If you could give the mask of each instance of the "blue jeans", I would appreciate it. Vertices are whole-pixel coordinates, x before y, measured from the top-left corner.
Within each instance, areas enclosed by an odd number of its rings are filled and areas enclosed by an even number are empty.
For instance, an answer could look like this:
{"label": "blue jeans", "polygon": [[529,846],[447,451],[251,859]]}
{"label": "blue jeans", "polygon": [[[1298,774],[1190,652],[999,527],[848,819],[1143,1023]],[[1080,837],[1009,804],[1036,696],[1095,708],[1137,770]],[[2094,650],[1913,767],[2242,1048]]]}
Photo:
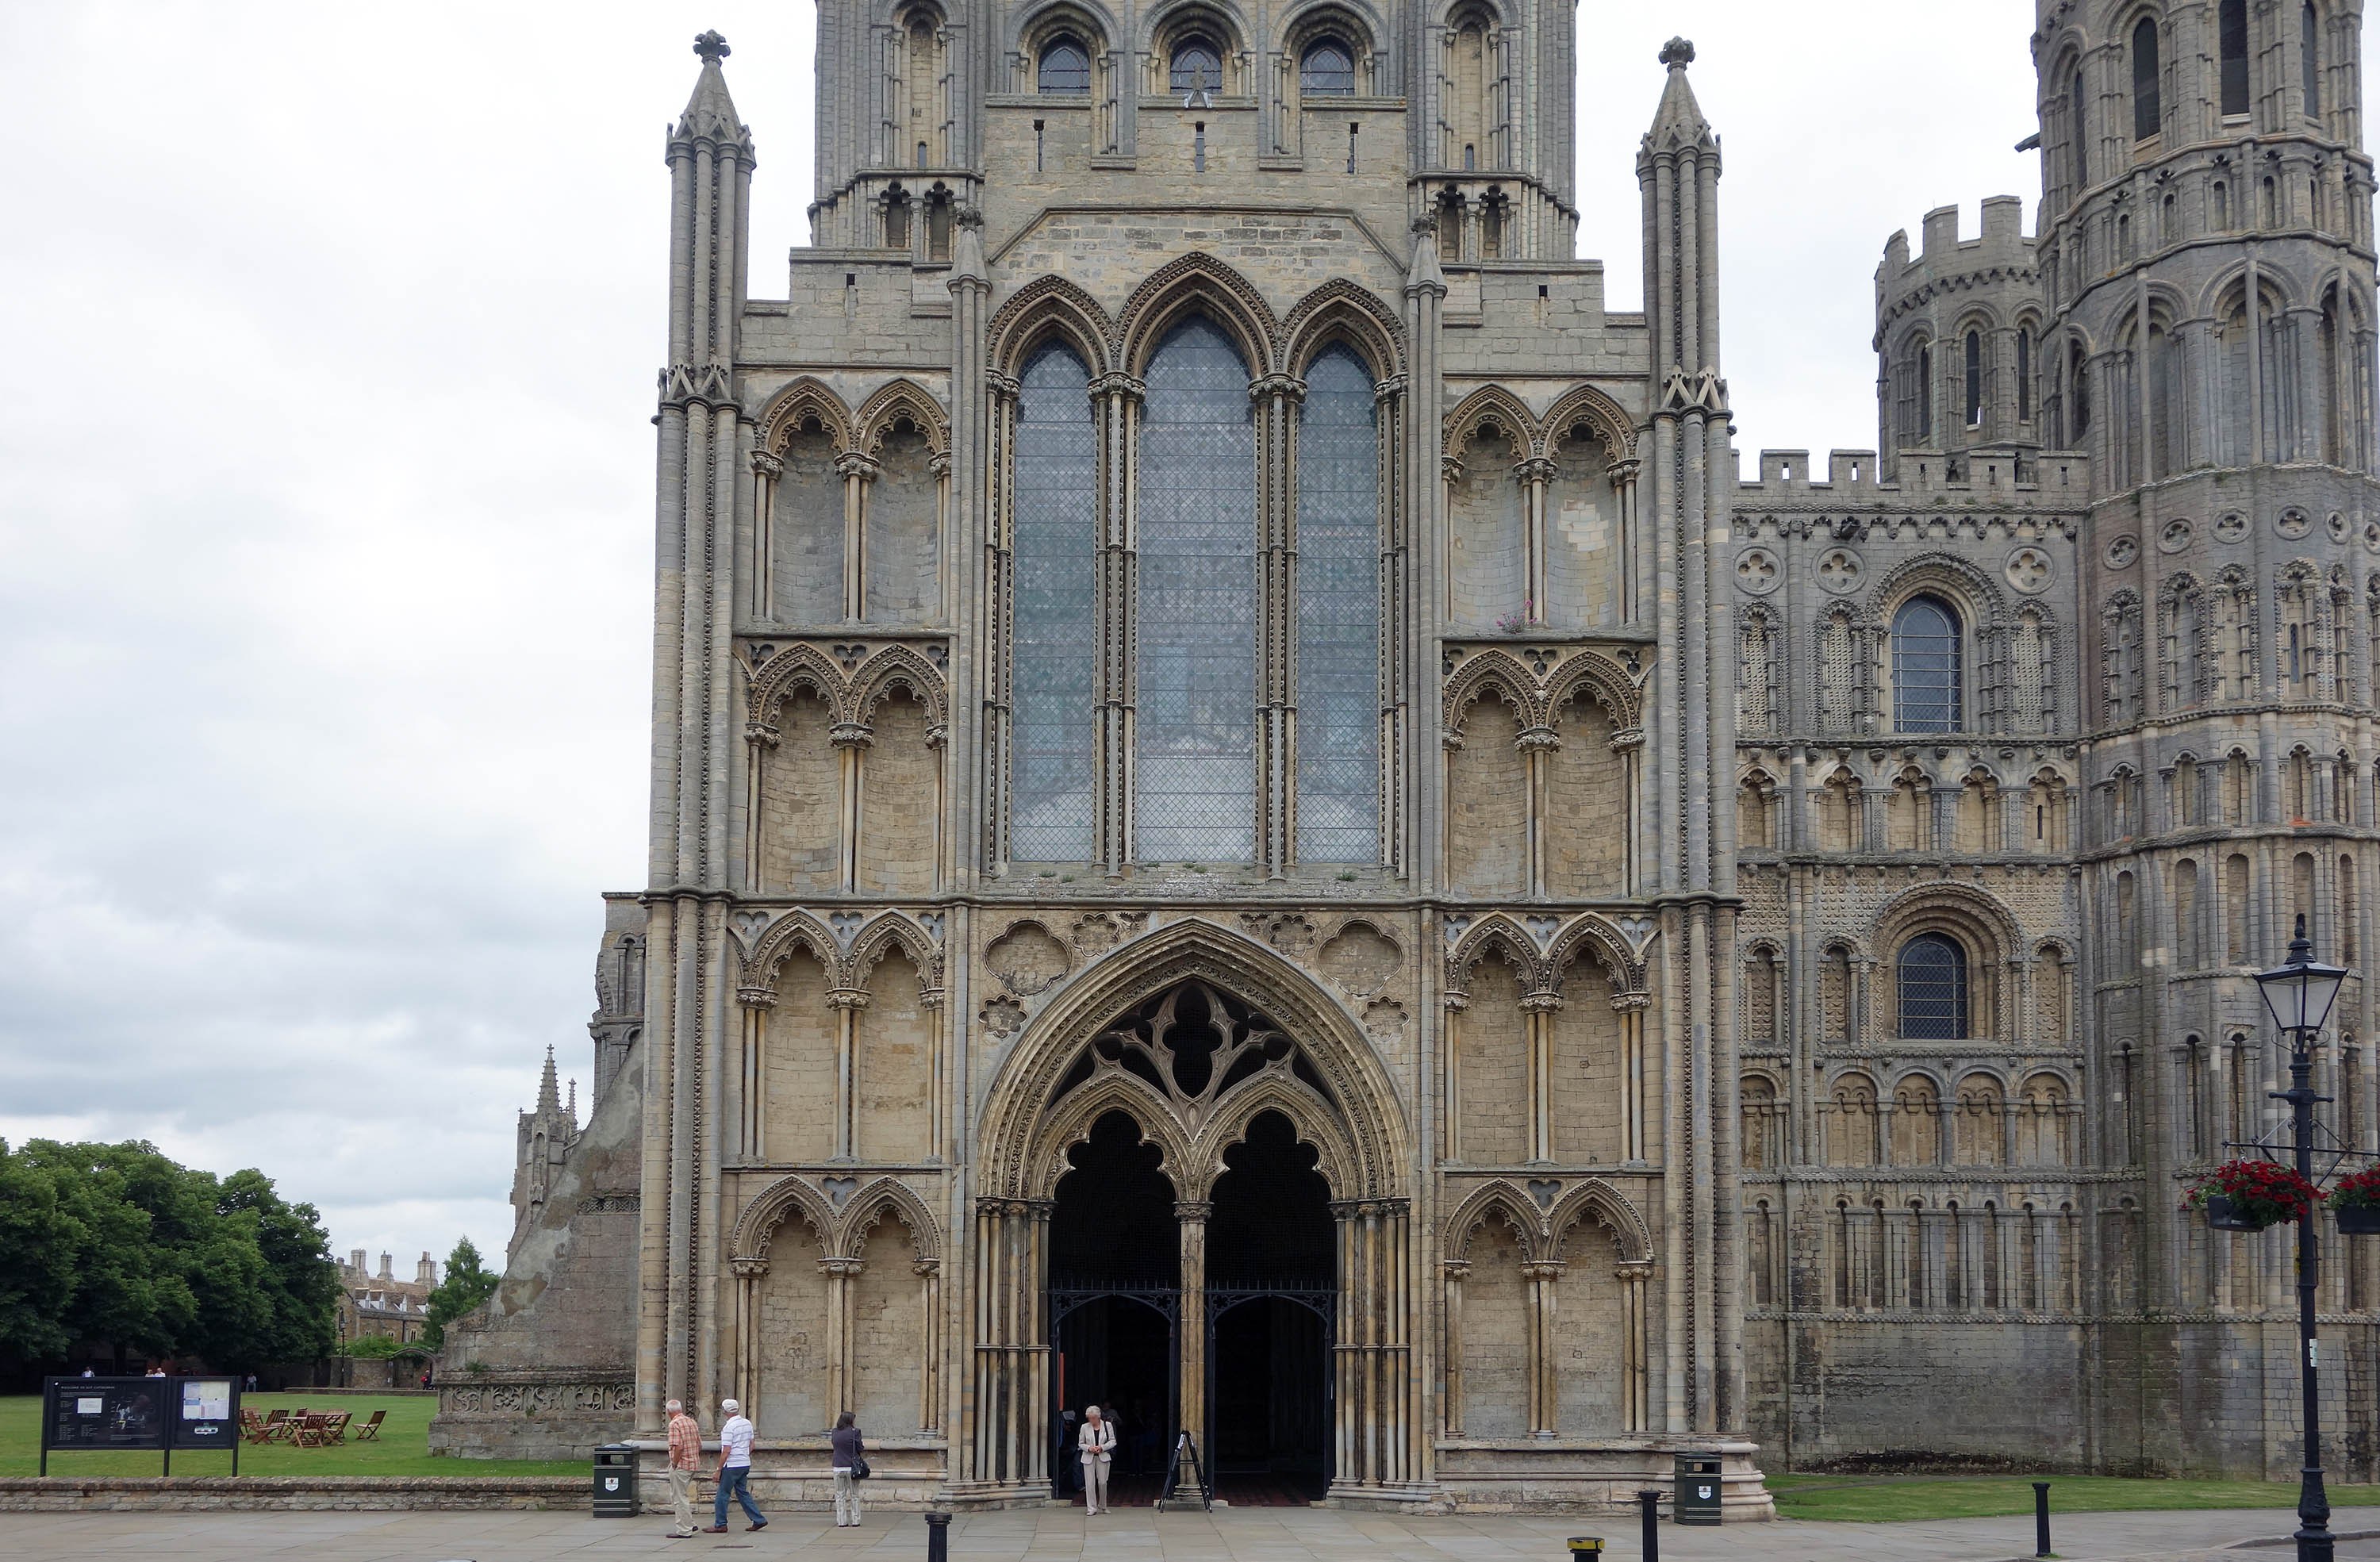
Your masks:
{"label": "blue jeans", "polygon": [[722,1470],[718,1480],[714,1504],[713,1522],[715,1527],[723,1528],[726,1522],[729,1499],[732,1493],[748,1520],[756,1528],[768,1522],[758,1508],[748,1489],[749,1466],[729,1466]]}

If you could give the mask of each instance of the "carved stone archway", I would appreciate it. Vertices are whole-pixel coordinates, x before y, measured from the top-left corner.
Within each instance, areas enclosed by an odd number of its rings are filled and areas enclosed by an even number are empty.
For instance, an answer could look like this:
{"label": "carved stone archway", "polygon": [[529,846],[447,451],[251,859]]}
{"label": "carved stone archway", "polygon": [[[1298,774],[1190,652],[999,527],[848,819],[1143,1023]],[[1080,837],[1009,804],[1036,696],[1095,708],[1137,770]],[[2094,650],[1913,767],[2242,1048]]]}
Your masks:
{"label": "carved stone archway", "polygon": [[[1020,1037],[1000,1070],[979,1125],[984,1194],[977,1200],[978,1341],[969,1477],[990,1486],[1021,1490],[1050,1480],[1050,1217],[1069,1150],[1108,1112],[1126,1112],[1159,1150],[1176,1192],[1183,1316],[1203,1318],[1206,1220],[1225,1149],[1242,1141],[1258,1114],[1279,1113],[1312,1150],[1330,1193],[1338,1283],[1333,1334],[1333,1492],[1351,1493],[1404,1485],[1415,1478],[1419,1408],[1410,1345],[1418,1300],[1412,1274],[1405,1119],[1386,1070],[1353,1016],[1278,952],[1224,927],[1193,919],[1112,950],[1078,976]],[[1204,1328],[1181,1329],[1181,1424],[1206,1445]],[[1176,1043],[1184,1013],[1213,1028],[1197,1066],[1183,1070]]]}

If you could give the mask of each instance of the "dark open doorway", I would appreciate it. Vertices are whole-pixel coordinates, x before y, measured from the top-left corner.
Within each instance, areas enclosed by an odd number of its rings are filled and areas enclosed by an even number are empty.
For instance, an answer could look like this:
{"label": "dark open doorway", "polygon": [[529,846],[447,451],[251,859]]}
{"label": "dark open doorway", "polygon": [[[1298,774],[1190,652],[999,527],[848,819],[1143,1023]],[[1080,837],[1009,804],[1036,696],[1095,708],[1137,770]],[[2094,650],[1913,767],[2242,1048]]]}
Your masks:
{"label": "dark open doorway", "polygon": [[[1118,1426],[1119,1441],[1111,1468],[1120,1476],[1159,1470],[1177,1420],[1179,1246],[1172,1184],[1158,1168],[1160,1156],[1127,1114],[1112,1110],[1097,1120],[1087,1140],[1070,1150],[1071,1169],[1058,1181],[1050,1229],[1050,1314],[1055,1349],[1050,1379],[1053,1485],[1060,1495],[1080,1493],[1080,1469],[1073,1441],[1084,1407],[1098,1403]],[[1128,1501],[1129,1486],[1111,1495]]]}
{"label": "dark open doorway", "polygon": [[1264,1112],[1253,1119],[1245,1141],[1225,1152],[1225,1172],[1215,1182],[1208,1246],[1211,1449],[1220,1494],[1243,1501],[1312,1500],[1321,1495],[1330,1480],[1332,1412],[1331,1332],[1335,1305],[1334,1237],[1327,1184],[1316,1169],[1317,1151],[1298,1143],[1293,1124],[1279,1112]]}

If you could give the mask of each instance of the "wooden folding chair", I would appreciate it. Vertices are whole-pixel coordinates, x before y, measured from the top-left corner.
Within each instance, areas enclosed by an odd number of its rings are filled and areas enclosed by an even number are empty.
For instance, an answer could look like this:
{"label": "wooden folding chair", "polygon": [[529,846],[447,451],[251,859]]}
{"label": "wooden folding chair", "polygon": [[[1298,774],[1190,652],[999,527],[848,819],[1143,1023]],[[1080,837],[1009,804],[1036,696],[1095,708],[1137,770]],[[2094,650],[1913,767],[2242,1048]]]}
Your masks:
{"label": "wooden folding chair", "polygon": [[360,1443],[366,1441],[377,1442],[382,1425],[387,1412],[383,1410],[373,1411],[366,1421],[356,1428],[356,1442]]}
{"label": "wooden folding chair", "polygon": [[330,1413],[325,1419],[324,1443],[345,1443],[346,1428],[353,1412],[341,1411]]}
{"label": "wooden folding chair", "polygon": [[285,1408],[273,1410],[263,1419],[261,1440],[277,1440],[285,1438],[291,1429],[290,1411]]}
{"label": "wooden folding chair", "polygon": [[328,1423],[331,1418],[326,1414],[301,1413],[296,1422],[295,1445],[301,1447],[317,1447],[324,1446],[328,1440]]}

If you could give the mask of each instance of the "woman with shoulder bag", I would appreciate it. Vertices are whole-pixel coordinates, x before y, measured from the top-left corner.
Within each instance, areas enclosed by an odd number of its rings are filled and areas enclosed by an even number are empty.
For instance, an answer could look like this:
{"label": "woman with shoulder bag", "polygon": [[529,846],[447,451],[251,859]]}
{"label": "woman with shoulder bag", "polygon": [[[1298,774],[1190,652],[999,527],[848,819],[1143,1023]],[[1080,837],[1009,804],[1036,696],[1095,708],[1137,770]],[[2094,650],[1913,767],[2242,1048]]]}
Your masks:
{"label": "woman with shoulder bag", "polygon": [[1085,1420],[1078,1435],[1087,1516],[1095,1516],[1106,1508],[1111,1459],[1117,1439],[1113,1426],[1105,1420],[1099,1406],[1092,1405],[1086,1408]]}
{"label": "woman with shoulder bag", "polygon": [[864,1455],[864,1441],[852,1411],[842,1411],[831,1435],[835,1518],[838,1528],[860,1524],[861,1505],[857,1483],[868,1478],[871,1471]]}

